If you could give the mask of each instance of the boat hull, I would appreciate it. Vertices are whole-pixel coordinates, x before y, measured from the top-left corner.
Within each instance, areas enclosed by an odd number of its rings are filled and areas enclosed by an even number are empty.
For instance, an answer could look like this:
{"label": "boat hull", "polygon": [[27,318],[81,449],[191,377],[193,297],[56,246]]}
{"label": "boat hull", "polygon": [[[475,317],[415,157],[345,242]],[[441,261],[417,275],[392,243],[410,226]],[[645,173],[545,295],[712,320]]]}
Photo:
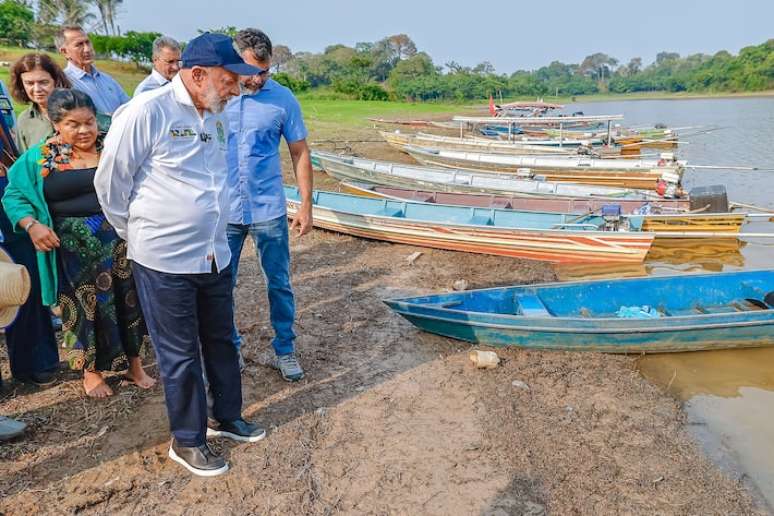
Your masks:
{"label": "boat hull", "polygon": [[485,171],[511,174],[527,171],[533,175],[544,177],[547,181],[558,182],[568,182],[582,184],[635,189],[656,190],[660,181],[679,184],[682,177],[682,170],[676,167],[655,167],[645,166],[637,168],[627,166],[634,160],[619,160],[619,164],[601,163],[592,159],[588,159],[588,165],[572,166],[557,165],[538,157],[518,156],[508,156],[493,154],[469,153],[462,151],[447,151],[436,149],[428,149],[409,146],[405,151],[418,162],[426,166]]}
{"label": "boat hull", "polygon": [[[448,337],[480,344],[554,350],[618,353],[655,353],[753,347],[774,345],[774,270],[584,281],[517,286],[430,295],[384,301],[394,311],[421,329]],[[618,315],[624,307],[644,307],[658,312],[656,317],[622,317]]]}
{"label": "boat hull", "polygon": [[657,214],[637,215],[642,217],[641,230],[660,233],[713,233],[717,239],[721,234],[733,239],[737,237],[746,219],[746,214],[721,213],[717,214],[676,213],[658,213],[668,209],[678,207],[686,212],[689,208],[689,201],[674,201],[672,205],[655,202],[640,201],[581,199],[554,199],[434,192],[342,183],[342,187],[351,192],[362,195],[408,201],[450,205],[484,207],[525,211],[552,212],[581,214],[597,212],[607,205],[620,205],[622,214],[636,214],[646,205]]}
{"label": "boat hull", "polygon": [[736,325],[719,328],[702,328],[667,329],[660,331],[643,331],[630,333],[562,331],[555,329],[541,329],[537,327],[527,327],[519,328],[484,325],[461,321],[453,321],[427,316],[420,316],[398,311],[400,315],[422,330],[458,340],[494,346],[515,346],[532,349],[566,351],[586,351],[608,353],[660,353],[758,347],[774,345],[772,338],[773,322],[762,325]]}
{"label": "boat hull", "polygon": [[[400,217],[368,215],[344,211],[322,206],[315,202],[313,206],[313,218],[315,227],[369,239],[456,251],[505,256],[556,263],[591,263],[630,262],[641,263],[645,258],[653,242],[653,234],[634,232],[614,232],[574,230],[553,230],[510,228],[412,220]],[[287,195],[288,216],[292,216],[298,211],[300,203],[295,195]]]}
{"label": "boat hull", "polygon": [[459,193],[473,193],[496,194],[531,197],[549,197],[553,199],[572,199],[625,200],[645,200],[670,204],[675,201],[661,197],[654,192],[645,190],[635,190],[558,182],[539,181],[483,171],[457,170],[445,167],[432,168],[369,160],[315,152],[312,157],[326,173],[340,181],[350,181],[401,188]]}
{"label": "boat hull", "polygon": [[499,141],[486,141],[470,139],[425,135],[418,134],[416,135],[400,133],[380,132],[385,141],[394,148],[403,152],[407,152],[407,148],[412,145],[431,145],[435,147],[452,150],[474,150],[507,154],[530,155],[551,155],[564,154],[571,155],[575,153],[575,149],[569,150],[563,150],[552,146],[532,144],[525,142],[508,143]]}

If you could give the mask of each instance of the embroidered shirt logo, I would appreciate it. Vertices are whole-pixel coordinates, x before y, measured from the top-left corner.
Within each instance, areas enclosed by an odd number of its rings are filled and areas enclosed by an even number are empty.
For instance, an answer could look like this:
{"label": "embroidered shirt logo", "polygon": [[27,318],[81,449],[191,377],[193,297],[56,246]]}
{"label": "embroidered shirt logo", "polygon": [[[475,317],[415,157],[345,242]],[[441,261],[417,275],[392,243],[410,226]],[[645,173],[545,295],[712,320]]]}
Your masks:
{"label": "embroidered shirt logo", "polygon": [[171,128],[169,132],[170,137],[175,138],[194,138],[198,135],[192,128],[185,127],[181,128]]}

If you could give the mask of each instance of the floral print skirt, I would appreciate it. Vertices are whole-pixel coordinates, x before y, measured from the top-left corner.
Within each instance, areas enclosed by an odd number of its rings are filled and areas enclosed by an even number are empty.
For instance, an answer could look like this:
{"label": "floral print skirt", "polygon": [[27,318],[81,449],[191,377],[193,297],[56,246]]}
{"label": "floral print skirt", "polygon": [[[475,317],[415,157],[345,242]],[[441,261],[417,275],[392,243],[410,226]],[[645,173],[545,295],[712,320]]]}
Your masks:
{"label": "floral print skirt", "polygon": [[138,300],[130,265],[126,257],[126,242],[120,239],[103,214],[86,217],[63,217],[54,219],[54,230],[60,238],[60,247],[58,251],[59,269],[59,288],[58,299],[62,312],[64,346],[68,363],[74,369],[85,369],[89,371],[114,371],[127,369],[129,357],[137,357],[150,341]]}

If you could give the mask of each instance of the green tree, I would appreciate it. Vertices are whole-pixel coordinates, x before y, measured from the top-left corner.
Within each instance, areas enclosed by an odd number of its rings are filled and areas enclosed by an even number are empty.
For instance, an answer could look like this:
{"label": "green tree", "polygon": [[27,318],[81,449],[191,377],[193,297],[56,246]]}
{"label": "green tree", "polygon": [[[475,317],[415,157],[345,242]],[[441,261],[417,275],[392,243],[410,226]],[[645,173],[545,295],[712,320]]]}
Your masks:
{"label": "green tree", "polygon": [[34,12],[25,4],[16,0],[5,0],[0,3],[0,41],[8,44],[20,46],[26,46],[30,40],[34,22]]}
{"label": "green tree", "polygon": [[119,5],[124,1],[122,0],[91,0],[93,4],[96,8],[99,14],[103,31],[105,35],[113,35],[117,34],[115,22]]}
{"label": "green tree", "polygon": [[206,32],[223,34],[228,36],[234,38],[239,31],[235,26],[224,26],[220,27],[207,29],[198,29],[197,33],[201,34]]}
{"label": "green tree", "polygon": [[90,5],[84,0],[39,0],[38,5],[38,17],[40,22],[44,24],[88,26],[95,18],[94,14],[90,12]]}

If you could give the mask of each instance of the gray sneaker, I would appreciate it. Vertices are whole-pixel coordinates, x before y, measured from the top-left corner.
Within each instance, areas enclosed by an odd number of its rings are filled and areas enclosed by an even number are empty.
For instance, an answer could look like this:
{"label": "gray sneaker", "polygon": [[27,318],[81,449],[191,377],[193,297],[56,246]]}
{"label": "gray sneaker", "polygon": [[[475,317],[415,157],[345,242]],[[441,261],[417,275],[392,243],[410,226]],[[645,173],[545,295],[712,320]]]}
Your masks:
{"label": "gray sneaker", "polygon": [[295,353],[291,353],[286,355],[277,356],[274,361],[273,366],[280,371],[282,376],[286,381],[293,382],[301,380],[304,376],[304,372],[297,359]]}
{"label": "gray sneaker", "polygon": [[23,434],[27,425],[24,423],[4,416],[0,416],[0,441],[10,440]]}

